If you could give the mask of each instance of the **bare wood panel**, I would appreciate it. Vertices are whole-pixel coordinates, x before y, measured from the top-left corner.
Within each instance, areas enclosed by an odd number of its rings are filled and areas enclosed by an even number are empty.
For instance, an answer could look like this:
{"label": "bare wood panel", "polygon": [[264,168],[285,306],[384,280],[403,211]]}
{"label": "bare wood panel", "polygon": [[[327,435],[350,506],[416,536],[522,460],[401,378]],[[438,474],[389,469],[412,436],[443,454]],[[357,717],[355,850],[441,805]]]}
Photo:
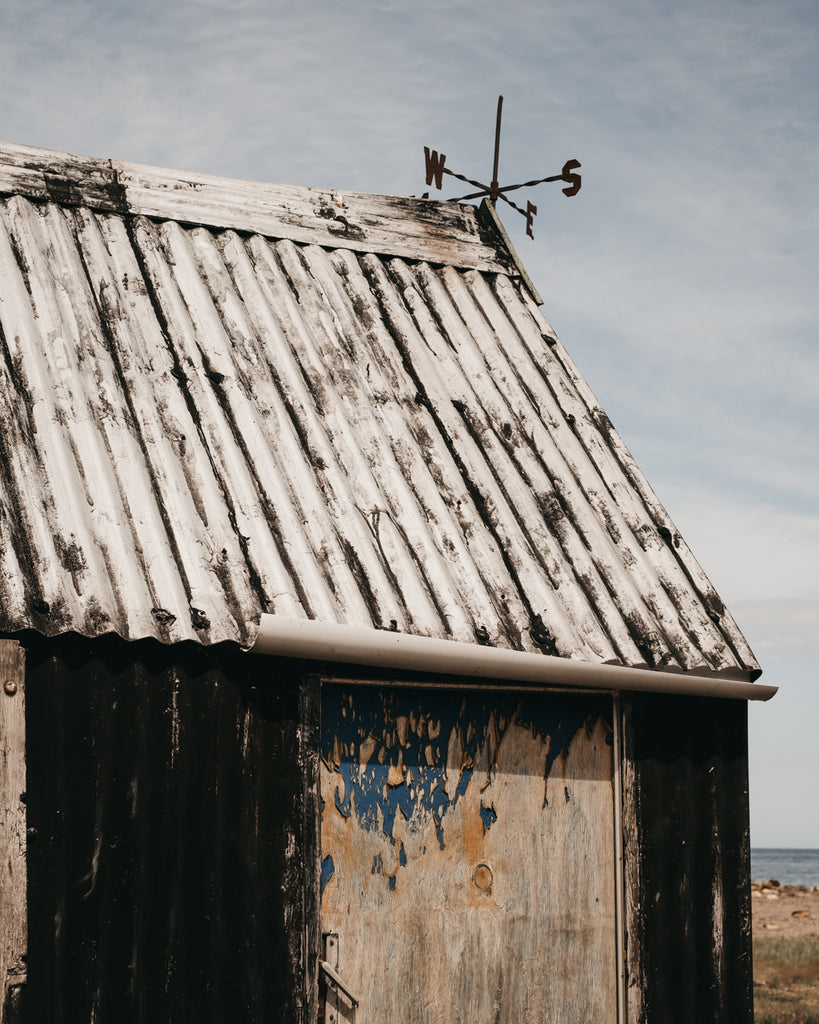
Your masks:
{"label": "bare wood panel", "polygon": [[319,676],[310,675],[299,681],[298,764],[302,785],[299,797],[301,805],[300,827],[302,831],[299,846],[290,853],[293,859],[301,858],[303,869],[302,888],[304,899],[302,918],[304,933],[301,962],[295,966],[294,974],[301,977],[301,1020],[308,1024],[317,1020],[319,1002],[318,957],[321,949],[320,886],[320,737],[321,689]]}
{"label": "bare wood panel", "polygon": [[130,211],[150,217],[252,232],[270,237],[317,244],[333,248],[418,258],[420,253],[430,262],[509,274],[512,264],[496,238],[480,227],[474,207],[401,197],[377,196],[335,190],[238,181],[123,163],[114,163]]}
{"label": "bare wood panel", "polygon": [[1,640],[0,645],[0,987],[0,1024],[7,1024],[17,1018],[17,1006],[26,977],[25,957],[27,946],[26,896],[26,812],[24,797],[26,782],[25,749],[24,651],[15,641]]}
{"label": "bare wood panel", "polygon": [[[642,939],[643,931],[641,894],[644,885],[640,854],[641,846],[640,828],[641,822],[638,813],[638,767],[629,748],[622,758],[622,818],[625,949],[625,997],[626,1011],[625,1024],[645,1024],[644,996],[646,983],[643,972],[642,951]],[[628,715],[623,713],[623,730],[624,738],[629,735],[626,726]]]}
{"label": "bare wood panel", "polygon": [[106,212],[134,214],[204,226],[233,229],[341,249],[425,259],[432,262],[506,274],[518,272],[504,246],[502,237],[490,226],[480,224],[474,206],[402,197],[378,196],[335,190],[243,181],[114,161],[90,158],[0,142],[0,194],[13,194]]}
{"label": "bare wood panel", "polygon": [[89,158],[53,151],[7,143],[0,143],[0,193],[17,195],[69,205],[83,205],[99,210],[125,212],[121,189],[116,180],[116,173],[108,160]]}
{"label": "bare wood panel", "polygon": [[362,1024],[435,1024],[447,1022],[613,1022],[616,1018],[614,855],[610,701],[586,697],[413,693],[325,686],[322,716],[322,929],[339,934],[339,972],[361,1003],[357,1010],[339,998],[339,1019]]}

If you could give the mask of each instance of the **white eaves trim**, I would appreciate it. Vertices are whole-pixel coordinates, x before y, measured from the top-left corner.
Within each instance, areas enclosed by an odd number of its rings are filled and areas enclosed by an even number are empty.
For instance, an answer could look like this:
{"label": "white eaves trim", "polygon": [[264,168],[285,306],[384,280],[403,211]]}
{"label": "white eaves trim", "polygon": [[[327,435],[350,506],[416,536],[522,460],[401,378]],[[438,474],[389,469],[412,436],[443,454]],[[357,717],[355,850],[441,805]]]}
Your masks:
{"label": "white eaves trim", "polygon": [[577,661],[557,657],[406,634],[365,627],[288,618],[271,614],[262,614],[259,633],[250,653],[274,655],[479,678],[514,680],[518,682],[615,691],[633,691],[752,700],[769,700],[779,687],[726,678]]}

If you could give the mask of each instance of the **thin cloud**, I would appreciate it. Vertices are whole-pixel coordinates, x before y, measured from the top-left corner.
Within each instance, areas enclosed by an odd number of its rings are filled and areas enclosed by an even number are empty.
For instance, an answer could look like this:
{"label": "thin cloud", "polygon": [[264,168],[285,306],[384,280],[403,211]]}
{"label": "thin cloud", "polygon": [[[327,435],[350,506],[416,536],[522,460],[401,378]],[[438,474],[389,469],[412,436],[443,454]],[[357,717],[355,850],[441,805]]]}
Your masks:
{"label": "thin cloud", "polygon": [[[815,342],[819,308],[819,212],[813,195],[819,172],[819,76],[815,74],[816,3],[810,0],[657,3],[653,0],[558,5],[510,0],[498,18],[496,3],[376,0],[303,4],[257,0],[147,0],[137,5],[111,0],[6,0],[0,12],[0,137],[15,142],[215,174],[403,195],[424,193],[423,145],[445,151],[452,168],[480,179],[491,167],[496,98],[505,95],[501,173],[506,183],[556,173],[569,157],[581,160],[584,187],[569,201],[554,184],[534,190],[536,243],[526,238],[520,216],[501,206],[501,216],[545,301],[545,311],[709,574],[765,660],[785,671],[816,631],[812,602],[819,551],[819,368]],[[763,788],[753,828],[780,821]],[[787,700],[761,709],[774,732]],[[800,668],[793,685],[805,696],[811,683]]]}

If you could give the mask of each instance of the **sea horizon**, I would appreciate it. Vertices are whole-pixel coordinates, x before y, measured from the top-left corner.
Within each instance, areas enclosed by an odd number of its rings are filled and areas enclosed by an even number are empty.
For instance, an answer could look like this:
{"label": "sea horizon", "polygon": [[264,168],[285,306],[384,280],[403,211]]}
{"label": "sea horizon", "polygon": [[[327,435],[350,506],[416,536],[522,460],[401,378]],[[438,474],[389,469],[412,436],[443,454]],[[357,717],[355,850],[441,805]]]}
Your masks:
{"label": "sea horizon", "polygon": [[751,846],[751,877],[753,881],[777,880],[781,885],[802,885],[811,887],[819,885],[819,849],[812,848],[780,847],[757,847]]}

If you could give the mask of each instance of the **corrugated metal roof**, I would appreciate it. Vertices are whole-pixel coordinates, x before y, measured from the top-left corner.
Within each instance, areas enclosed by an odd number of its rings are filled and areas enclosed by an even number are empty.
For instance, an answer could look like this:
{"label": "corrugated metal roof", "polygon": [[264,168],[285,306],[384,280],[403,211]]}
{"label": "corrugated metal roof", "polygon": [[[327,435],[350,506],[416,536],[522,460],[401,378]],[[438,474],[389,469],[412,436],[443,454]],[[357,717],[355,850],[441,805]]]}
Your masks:
{"label": "corrugated metal roof", "polygon": [[[727,671],[757,669],[750,649],[515,272],[514,261],[471,207],[225,182],[6,147],[0,160],[0,389],[0,603],[3,628],[63,632],[252,643],[261,611],[386,628],[589,660]],[[124,195],[125,181],[139,181],[140,192]]]}

